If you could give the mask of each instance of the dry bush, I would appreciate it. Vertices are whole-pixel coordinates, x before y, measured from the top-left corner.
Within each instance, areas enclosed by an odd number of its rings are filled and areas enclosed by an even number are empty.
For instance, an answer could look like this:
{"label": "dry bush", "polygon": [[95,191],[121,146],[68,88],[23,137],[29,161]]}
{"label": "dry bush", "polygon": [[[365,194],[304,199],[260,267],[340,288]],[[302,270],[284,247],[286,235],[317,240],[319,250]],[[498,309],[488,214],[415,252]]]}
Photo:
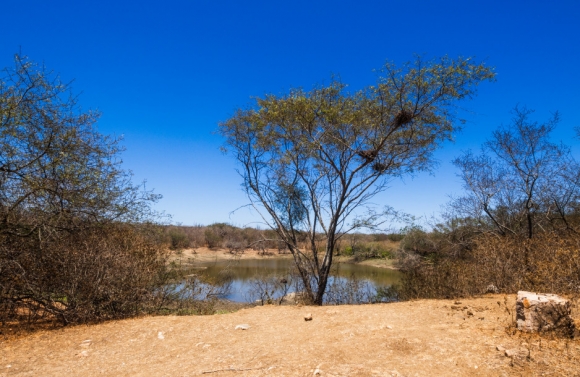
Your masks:
{"label": "dry bush", "polygon": [[505,293],[514,293],[520,290],[566,294],[580,294],[580,237],[575,234],[562,235],[551,232],[540,234],[531,239],[523,237],[503,237],[490,233],[485,233],[473,238],[471,247],[465,249],[458,253],[451,247],[446,248],[440,243],[439,248],[426,256],[415,253],[407,253],[400,263],[404,274],[401,290],[402,296],[406,298],[433,297],[460,297],[495,291]]}
{"label": "dry bush", "polygon": [[0,276],[0,314],[2,322],[25,319],[29,323],[48,318],[56,319],[63,324],[88,322],[135,315],[143,311],[156,300],[156,293],[166,267],[165,258],[155,227],[144,225],[110,224],[102,226],[94,226],[74,232],[53,233],[43,240],[28,238],[18,240],[8,237],[4,237],[0,251],[0,260],[2,272]]}
{"label": "dry bush", "polygon": [[193,270],[197,273],[179,268],[170,268],[165,270],[166,274],[163,280],[164,284],[159,287],[155,297],[155,306],[152,306],[150,310],[156,314],[195,315],[205,315],[214,314],[221,303],[220,299],[226,295],[230,290],[233,279],[233,275],[229,269],[224,269],[216,276],[209,278],[203,274],[199,274],[199,270]]}
{"label": "dry bush", "polygon": [[376,297],[376,293],[368,281],[359,279],[353,274],[347,279],[336,276],[332,278],[324,298],[325,303],[331,305],[346,305],[363,304],[375,302]]}

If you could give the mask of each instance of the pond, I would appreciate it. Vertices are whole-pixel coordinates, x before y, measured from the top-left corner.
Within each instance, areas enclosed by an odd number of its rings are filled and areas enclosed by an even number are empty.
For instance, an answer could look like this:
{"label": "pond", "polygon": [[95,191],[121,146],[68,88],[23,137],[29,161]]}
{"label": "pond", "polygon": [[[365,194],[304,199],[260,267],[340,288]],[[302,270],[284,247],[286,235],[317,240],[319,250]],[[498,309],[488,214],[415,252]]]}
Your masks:
{"label": "pond", "polygon": [[[277,298],[286,293],[296,292],[297,279],[292,283],[289,271],[295,266],[292,258],[278,258],[276,259],[264,259],[229,261],[217,261],[209,263],[200,263],[195,266],[202,268],[201,273],[207,277],[216,278],[227,269],[229,275],[232,279],[228,290],[221,298],[237,302],[251,302],[262,298],[260,290],[273,289],[277,286],[276,291],[271,294],[272,298]],[[360,298],[368,296],[375,296],[378,288],[388,287],[399,282],[401,275],[400,271],[357,264],[343,263],[333,265],[331,273],[326,301],[330,303],[340,296],[356,294]],[[288,279],[288,284],[283,286],[277,283],[283,279]],[[271,283],[268,289],[266,282]]]}

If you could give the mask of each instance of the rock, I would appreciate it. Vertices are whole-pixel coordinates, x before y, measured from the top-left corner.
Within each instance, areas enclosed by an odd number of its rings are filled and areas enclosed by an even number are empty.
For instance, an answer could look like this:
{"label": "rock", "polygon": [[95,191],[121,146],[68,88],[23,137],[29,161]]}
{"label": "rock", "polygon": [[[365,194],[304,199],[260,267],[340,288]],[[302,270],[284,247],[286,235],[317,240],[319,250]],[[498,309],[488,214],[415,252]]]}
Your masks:
{"label": "rock", "polygon": [[158,339],[164,340],[162,339],[166,338],[164,337],[164,333],[162,332],[158,332]]}
{"label": "rock", "polygon": [[507,350],[507,348],[504,352],[505,356],[508,357],[512,357],[516,355],[516,351],[514,350]]}
{"label": "rock", "polygon": [[495,294],[499,293],[499,290],[495,285],[491,284],[489,285],[488,285],[486,289],[486,293],[491,293]]}
{"label": "rock", "polygon": [[304,318],[305,321],[310,321],[314,318],[312,318],[312,315],[313,314],[309,313],[305,315]]}
{"label": "rock", "polygon": [[506,350],[506,348],[500,345],[496,346],[496,349],[501,352],[505,352]]}
{"label": "rock", "polygon": [[85,348],[89,348],[92,343],[92,342],[90,339],[88,340],[83,341],[80,345],[80,347]]}
{"label": "rock", "polygon": [[456,305],[460,305],[463,303],[460,301],[455,301],[454,304]]}
{"label": "rock", "polygon": [[571,303],[567,300],[554,294],[541,294],[523,291],[519,291],[517,296],[516,307],[516,320],[518,329],[525,332],[530,332],[554,330],[563,330],[573,335],[575,328],[573,320],[570,316],[571,310]]}
{"label": "rock", "polygon": [[473,316],[474,314],[472,310],[467,310],[466,314],[469,316]]}
{"label": "rock", "polygon": [[251,327],[247,324],[240,324],[235,327],[235,330],[247,330]]}

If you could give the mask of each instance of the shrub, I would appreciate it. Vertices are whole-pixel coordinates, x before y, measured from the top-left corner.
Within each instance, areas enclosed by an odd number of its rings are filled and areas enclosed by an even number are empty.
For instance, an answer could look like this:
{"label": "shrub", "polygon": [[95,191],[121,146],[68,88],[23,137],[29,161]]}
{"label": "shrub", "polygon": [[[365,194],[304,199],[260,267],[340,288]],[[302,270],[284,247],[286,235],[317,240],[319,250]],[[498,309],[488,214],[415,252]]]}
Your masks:
{"label": "shrub", "polygon": [[400,293],[403,298],[431,298],[446,297],[451,298],[485,293],[489,290],[496,290],[503,293],[514,293],[520,290],[576,294],[580,293],[580,236],[573,234],[563,235],[550,232],[538,235],[532,239],[521,237],[501,237],[487,233],[474,237],[472,247],[456,253],[442,247],[427,258],[410,253],[401,261],[401,269],[404,273]]}
{"label": "shrub", "polygon": [[178,229],[172,229],[169,231],[170,243],[170,249],[175,250],[183,249],[190,247],[191,242],[187,234],[181,229],[177,228]]}
{"label": "shrub", "polygon": [[56,318],[63,324],[88,322],[136,315],[146,310],[157,299],[156,291],[160,284],[165,265],[165,256],[158,241],[149,226],[134,226],[123,224],[112,224],[88,228],[78,232],[60,234],[45,240],[39,245],[33,241],[16,243],[4,237],[0,253],[1,259],[12,263],[4,263],[0,280],[1,293],[0,310],[2,322],[12,318],[18,318],[18,314],[26,314],[26,319],[30,322],[49,317]]}

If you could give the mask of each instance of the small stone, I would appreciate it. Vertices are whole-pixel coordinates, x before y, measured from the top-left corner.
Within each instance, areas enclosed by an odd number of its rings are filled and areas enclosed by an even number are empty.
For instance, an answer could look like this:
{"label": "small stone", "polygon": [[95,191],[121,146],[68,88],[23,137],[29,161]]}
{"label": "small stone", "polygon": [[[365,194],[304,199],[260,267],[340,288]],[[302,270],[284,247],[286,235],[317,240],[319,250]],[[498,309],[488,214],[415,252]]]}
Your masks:
{"label": "small stone", "polygon": [[466,314],[469,316],[473,316],[474,315],[473,311],[469,310],[467,310]]}
{"label": "small stone", "polygon": [[247,330],[251,327],[247,324],[240,324],[235,327],[235,330]]}
{"label": "small stone", "polygon": [[496,345],[496,350],[501,352],[505,352],[506,350],[506,348],[500,345],[498,345],[497,347]]}
{"label": "small stone", "polygon": [[516,350],[507,350],[507,348],[504,352],[505,356],[508,357],[512,357],[516,355],[517,354]]}
{"label": "small stone", "polygon": [[312,318],[312,315],[313,314],[309,313],[305,315],[304,318],[305,321],[310,321],[314,318]]}
{"label": "small stone", "polygon": [[393,329],[393,327],[389,325],[385,327],[388,329]]}
{"label": "small stone", "polygon": [[460,301],[455,301],[454,304],[456,305],[460,305],[463,303]]}
{"label": "small stone", "polygon": [[89,356],[88,351],[84,350],[76,354],[77,357],[87,357]]}
{"label": "small stone", "polygon": [[158,337],[157,335],[158,339],[164,340],[162,339],[166,338],[164,337],[164,333],[162,332],[158,332]]}
{"label": "small stone", "polygon": [[80,347],[86,348],[91,347],[89,346],[93,343],[92,342],[90,339],[88,340],[83,341],[80,345]]}

